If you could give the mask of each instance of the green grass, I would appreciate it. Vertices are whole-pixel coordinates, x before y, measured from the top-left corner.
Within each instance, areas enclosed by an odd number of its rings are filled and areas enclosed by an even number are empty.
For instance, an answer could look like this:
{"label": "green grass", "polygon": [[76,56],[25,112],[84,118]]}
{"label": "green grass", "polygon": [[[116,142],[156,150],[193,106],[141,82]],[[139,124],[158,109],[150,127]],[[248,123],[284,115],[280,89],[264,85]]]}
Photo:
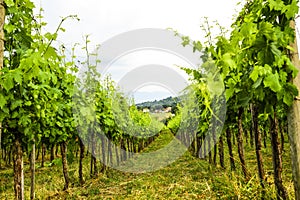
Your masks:
{"label": "green grass", "polygon": [[[68,191],[62,191],[63,181],[61,166],[57,166],[37,168],[36,181],[36,195],[37,199],[259,199],[261,191],[257,175],[256,164],[255,151],[246,144],[245,148],[247,163],[252,176],[251,180],[245,184],[238,162],[238,156],[236,150],[234,153],[236,159],[237,171],[232,173],[230,170],[227,148],[225,148],[226,162],[227,169],[222,169],[218,166],[209,165],[207,161],[198,159],[192,156],[187,152],[177,160],[168,166],[153,172],[136,174],[130,173],[124,173],[116,170],[110,169],[104,174],[99,174],[98,178],[89,178],[89,157],[85,158],[84,163],[85,184],[81,187],[78,182],[77,177],[77,162],[70,164],[70,174],[72,185]],[[4,170],[0,170],[0,199],[13,199],[13,178],[12,169],[10,168]],[[265,165],[265,169],[267,173],[267,187],[265,191],[265,199],[274,199],[276,196],[272,173],[272,165],[271,148],[263,149]],[[284,157],[284,170],[283,174],[284,182],[291,199],[294,199],[288,143],[286,143]],[[167,130],[159,136],[156,142],[152,143],[145,151],[149,152],[161,148],[174,138]],[[25,166],[25,189],[26,199],[29,199],[30,181],[29,167],[27,163]]]}

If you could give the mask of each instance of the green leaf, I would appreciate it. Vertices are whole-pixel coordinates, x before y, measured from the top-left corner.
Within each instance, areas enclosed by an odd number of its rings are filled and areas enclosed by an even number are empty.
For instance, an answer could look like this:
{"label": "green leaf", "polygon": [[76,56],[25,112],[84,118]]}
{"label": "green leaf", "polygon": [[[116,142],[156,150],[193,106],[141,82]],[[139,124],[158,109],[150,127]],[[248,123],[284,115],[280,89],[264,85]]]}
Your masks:
{"label": "green leaf", "polygon": [[35,7],[34,3],[30,1],[26,1],[26,6],[28,9],[32,9],[35,8]]}
{"label": "green leaf", "polygon": [[274,34],[273,24],[272,23],[263,21],[264,22],[261,22],[259,29],[259,33],[265,36],[267,40],[273,40]]}
{"label": "green leaf", "polygon": [[59,29],[63,32],[64,32],[66,31],[67,30],[61,27]]}
{"label": "green leaf", "polygon": [[43,83],[43,85],[45,81],[49,80],[50,76],[50,74],[48,72],[40,71],[38,77],[39,82]]}
{"label": "green leaf", "polygon": [[10,113],[9,108],[7,107],[3,107],[2,110],[3,112],[9,115]]}
{"label": "green leaf", "polygon": [[57,121],[56,124],[57,126],[62,128],[63,126],[63,124],[61,122]]}
{"label": "green leaf", "polygon": [[260,102],[264,101],[265,97],[265,92],[263,88],[262,87],[258,87],[255,91],[254,96],[257,100],[262,101]]}
{"label": "green leaf", "polygon": [[265,76],[264,83],[265,87],[269,87],[273,92],[279,92],[282,88],[282,87],[279,81],[279,76],[277,72],[274,74],[272,74],[266,77]]}
{"label": "green leaf", "polygon": [[6,101],[5,95],[4,97],[2,93],[0,93],[0,108],[3,109],[3,108],[7,103],[7,99]]}
{"label": "green leaf", "polygon": [[285,86],[285,90],[287,93],[287,91],[294,95],[295,96],[296,96],[300,93],[299,92],[297,88],[296,85],[295,85],[291,83],[287,83]]}
{"label": "green leaf", "polygon": [[268,0],[270,9],[272,12],[272,10],[281,11],[285,5],[284,5],[283,1],[279,0]]}
{"label": "green leaf", "polygon": [[255,82],[256,82],[259,76],[259,67],[258,66],[254,66],[254,68],[251,74],[250,73],[250,78]]}
{"label": "green leaf", "polygon": [[4,82],[2,84],[3,88],[8,92],[14,87],[14,83],[13,78],[11,75],[11,73],[8,74],[7,73],[4,79]]}
{"label": "green leaf", "polygon": [[13,73],[13,77],[16,83],[20,83],[18,84],[22,85],[22,72],[20,70],[16,70],[14,74]]}
{"label": "green leaf", "polygon": [[19,100],[21,99],[14,101],[11,103],[11,108],[10,106],[11,110],[15,110],[14,109],[21,106],[23,102],[23,100]]}
{"label": "green leaf", "polygon": [[225,90],[225,96],[227,101],[233,96],[235,89],[232,87]]}
{"label": "green leaf", "polygon": [[296,78],[297,75],[299,70],[294,66],[292,62],[288,59],[286,64],[287,68],[287,72],[290,73],[292,73],[292,77],[295,78]]}
{"label": "green leaf", "polygon": [[16,111],[14,111],[12,115],[13,120],[15,118],[20,114]]}
{"label": "green leaf", "polygon": [[31,124],[31,120],[28,115],[22,115],[19,120],[18,124],[24,127],[25,127],[30,124]]}
{"label": "green leaf", "polygon": [[223,95],[222,94],[224,90],[224,85],[223,81],[218,80],[216,81],[211,78],[208,78],[207,81],[207,86],[210,93],[214,96],[216,95],[217,96]]}
{"label": "green leaf", "polygon": [[297,1],[295,0],[293,0],[291,4],[286,6],[285,7],[285,12],[282,12],[282,14],[284,13],[286,15],[287,19],[291,19],[295,17],[295,16],[298,12],[299,8],[297,4]]}
{"label": "green leaf", "polygon": [[53,34],[52,34],[48,32],[43,36],[50,41],[53,37]]}
{"label": "green leaf", "polygon": [[294,100],[294,96],[290,94],[286,93],[284,93],[284,96],[283,101],[286,105],[291,106],[292,105]]}
{"label": "green leaf", "polygon": [[44,56],[45,56],[46,59],[53,57],[56,57],[57,55],[57,54],[54,48],[52,47],[48,47],[47,51],[46,51]]}
{"label": "green leaf", "polygon": [[11,7],[15,5],[14,1],[12,0],[5,0],[5,4],[9,7]]}
{"label": "green leaf", "polygon": [[190,43],[190,40],[188,36],[182,36],[181,39],[182,39],[182,43],[181,43],[184,47]]}
{"label": "green leaf", "polygon": [[32,102],[30,101],[26,101],[24,105],[29,106],[33,105],[32,104]]}
{"label": "green leaf", "polygon": [[258,52],[258,60],[261,65],[266,64],[272,65],[272,64],[274,61],[274,55],[270,47],[270,45],[267,45]]}
{"label": "green leaf", "polygon": [[279,70],[279,74],[280,80],[282,83],[286,83],[287,81],[287,73],[281,70],[280,72]]}
{"label": "green leaf", "polygon": [[280,50],[277,48],[275,43],[273,41],[270,46],[271,47],[271,51],[275,56],[280,57],[282,56],[280,55],[282,55]]}
{"label": "green leaf", "polygon": [[247,22],[249,23],[245,23],[241,25],[241,32],[243,35],[247,35],[251,36],[253,34],[257,32],[257,24],[256,24],[252,22]]}
{"label": "green leaf", "polygon": [[16,28],[17,27],[12,24],[5,24],[5,29],[7,32],[8,33],[13,33],[11,32],[15,31]]}
{"label": "green leaf", "polygon": [[291,83],[287,83],[284,87],[283,96],[284,94],[283,101],[286,105],[291,106],[294,100],[294,99],[298,94],[299,93],[297,87]]}
{"label": "green leaf", "polygon": [[274,109],[272,105],[268,103],[264,106],[264,113],[270,115],[273,119],[274,113]]}
{"label": "green leaf", "polygon": [[259,77],[252,86],[252,88],[256,89],[257,88],[261,85],[263,78],[261,77]]}
{"label": "green leaf", "polygon": [[200,41],[195,42],[197,41],[193,41],[193,52],[197,51],[196,50],[200,52],[201,51],[203,46],[202,45]]}
{"label": "green leaf", "polygon": [[251,96],[247,94],[244,93],[243,95],[239,100],[239,104],[244,107],[247,107],[245,106],[249,105],[250,99],[251,101]]}
{"label": "green leaf", "polygon": [[231,69],[233,69],[237,68],[237,66],[235,62],[232,58],[230,53],[225,53],[222,58],[223,62],[228,65]]}

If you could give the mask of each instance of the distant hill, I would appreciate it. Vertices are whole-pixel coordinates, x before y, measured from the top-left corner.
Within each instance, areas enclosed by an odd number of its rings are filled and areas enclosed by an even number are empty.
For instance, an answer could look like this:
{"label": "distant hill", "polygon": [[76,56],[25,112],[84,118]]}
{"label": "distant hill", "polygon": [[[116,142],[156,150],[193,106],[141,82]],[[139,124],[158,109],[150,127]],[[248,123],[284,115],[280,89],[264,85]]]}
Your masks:
{"label": "distant hill", "polygon": [[171,96],[169,97],[161,100],[149,101],[145,102],[136,104],[136,105],[138,109],[142,109],[146,108],[150,109],[150,111],[161,109],[169,107],[176,107],[177,103],[181,102],[180,101],[179,97],[171,97]]}

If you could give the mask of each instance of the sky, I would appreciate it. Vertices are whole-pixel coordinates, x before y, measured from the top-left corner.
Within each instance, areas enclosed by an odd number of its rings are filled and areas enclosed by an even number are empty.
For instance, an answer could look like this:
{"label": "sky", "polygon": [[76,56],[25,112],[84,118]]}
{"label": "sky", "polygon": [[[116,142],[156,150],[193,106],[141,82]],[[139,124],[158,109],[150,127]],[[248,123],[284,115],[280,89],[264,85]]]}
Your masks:
{"label": "sky", "polygon": [[[89,49],[94,49],[97,44],[101,44],[106,41],[119,34],[136,29],[147,28],[162,28],[160,29],[172,28],[182,34],[188,36],[194,40],[204,41],[204,33],[200,27],[203,22],[203,17],[208,17],[210,22],[217,21],[220,25],[229,29],[235,16],[243,5],[237,5],[239,0],[171,0],[153,0],[149,1],[141,0],[126,0],[128,1],[115,0],[33,0],[37,8],[36,13],[41,6],[43,10],[44,21],[48,23],[44,30],[46,32],[54,32],[63,17],[70,15],[77,15],[80,21],[69,19],[63,25],[67,32],[60,32],[58,38],[59,43],[65,45],[69,50],[76,43],[84,44],[84,36],[89,35],[90,42]],[[164,52],[153,52],[145,51],[126,55],[115,62],[114,65],[106,72],[111,74],[112,78],[117,82],[134,68],[140,65],[151,64],[162,64],[171,68],[179,73],[187,80],[188,78],[183,72],[179,72],[174,64],[185,66],[189,65],[186,61],[172,55],[168,55]],[[145,101],[164,98],[176,95],[167,88],[159,85],[149,84],[139,88],[131,94],[137,103]],[[84,54],[80,47],[76,52],[79,60],[84,60]]]}
{"label": "sky", "polygon": [[230,26],[233,18],[233,14],[236,14],[235,8],[238,0],[184,0],[186,1],[178,0],[153,0],[149,1],[141,0],[130,0],[126,1],[116,0],[52,0],[34,0],[37,9],[41,6],[44,10],[43,14],[46,22],[48,22],[47,30],[51,32],[55,30],[62,17],[76,14],[80,18],[79,22],[70,20],[65,23],[66,33],[60,34],[60,38],[64,40],[64,43],[75,43],[82,39],[82,36],[90,34],[90,38],[93,43],[98,44],[116,35],[126,31],[142,28],[161,28],[165,29],[171,27],[183,34],[195,39],[202,39],[201,29],[199,28],[201,24],[201,18],[207,16],[211,21],[216,20],[224,26]]}

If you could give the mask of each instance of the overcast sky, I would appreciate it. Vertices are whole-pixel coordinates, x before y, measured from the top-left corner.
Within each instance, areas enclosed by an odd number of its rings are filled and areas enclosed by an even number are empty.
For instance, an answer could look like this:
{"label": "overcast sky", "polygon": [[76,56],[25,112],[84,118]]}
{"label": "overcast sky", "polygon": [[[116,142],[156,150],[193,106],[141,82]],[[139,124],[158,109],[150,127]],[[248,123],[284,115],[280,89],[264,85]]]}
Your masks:
{"label": "overcast sky", "polygon": [[36,7],[42,6],[44,10],[45,21],[48,22],[47,30],[51,31],[55,30],[62,17],[69,15],[76,14],[81,19],[80,22],[74,21],[68,21],[63,25],[68,31],[64,34],[59,35],[64,39],[64,43],[74,43],[80,41],[83,35],[91,34],[91,40],[95,43],[100,43],[120,33],[134,29],[143,28],[166,28],[171,27],[183,34],[188,35],[195,39],[201,39],[201,31],[199,27],[201,23],[201,18],[206,16],[213,20],[218,20],[220,24],[228,27],[231,23],[238,0],[180,0],[176,1],[172,0],[153,0],[149,1],[141,0],[130,0],[126,1],[116,0],[43,0],[34,0]]}
{"label": "overcast sky", "polygon": [[[94,48],[95,44],[100,44],[114,36],[130,30],[145,28],[172,28],[184,35],[190,36],[194,40],[198,40],[203,41],[204,34],[200,27],[204,17],[208,17],[210,22],[217,20],[223,26],[229,28],[241,5],[237,6],[238,0],[176,0],[153,0],[149,1],[141,0],[129,0],[125,1],[119,0],[33,0],[37,8],[41,7],[45,10],[43,11],[44,21],[48,23],[44,30],[54,32],[62,17],[77,14],[81,21],[72,20],[66,21],[63,26],[67,32],[59,34],[58,40],[68,48],[77,43],[84,44],[83,35],[90,35],[91,44],[89,48]],[[141,88],[136,92],[135,97],[137,102],[149,100],[159,99],[173,94],[165,88],[148,85],[147,87]],[[141,60],[145,60],[142,64],[146,64],[150,59],[140,59],[144,56],[131,56],[124,58],[125,62],[118,61],[119,65],[111,70],[112,76],[116,80],[130,70],[130,66],[137,65]],[[185,63],[179,59],[172,59],[165,55],[159,55],[155,56],[151,55],[153,62],[157,64],[165,57],[165,65],[174,65],[174,62],[184,65]],[[80,52],[78,52],[80,58],[83,59],[84,55]],[[119,69],[121,66],[125,69],[121,74]]]}

